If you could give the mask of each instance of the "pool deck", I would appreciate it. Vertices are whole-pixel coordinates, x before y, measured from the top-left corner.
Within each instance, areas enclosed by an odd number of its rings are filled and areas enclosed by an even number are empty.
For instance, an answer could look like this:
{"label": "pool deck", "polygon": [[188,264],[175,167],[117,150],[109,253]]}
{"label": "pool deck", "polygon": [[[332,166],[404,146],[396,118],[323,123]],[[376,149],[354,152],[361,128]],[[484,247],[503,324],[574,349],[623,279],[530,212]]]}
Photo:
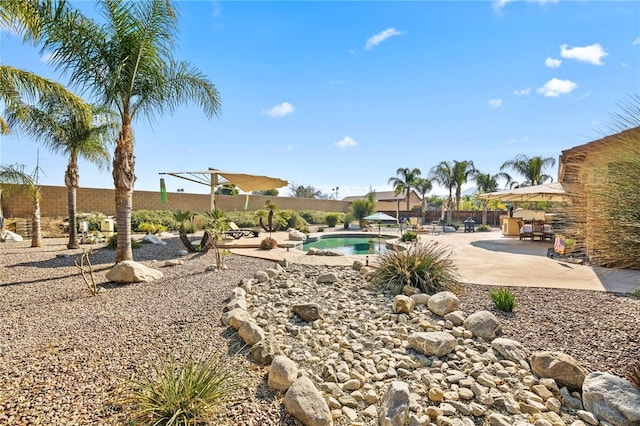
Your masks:
{"label": "pool deck", "polygon": [[[561,260],[548,258],[546,254],[552,243],[547,241],[522,241],[515,237],[504,237],[500,231],[494,230],[490,232],[424,234],[419,234],[420,241],[444,244],[452,249],[454,261],[462,282],[487,285],[576,289],[628,293],[640,289],[640,271],[634,270],[612,269],[576,264]],[[247,256],[258,257],[275,261],[286,259],[292,263],[312,265],[330,265],[351,266],[356,259],[366,261],[366,255],[326,256],[309,256],[304,251],[294,248],[302,242],[289,240],[287,232],[276,232],[271,236],[278,241],[279,247],[273,250],[260,250],[254,246],[267,235],[263,233],[255,239],[245,238],[232,242],[228,247],[232,253]],[[316,233],[311,236],[320,236],[332,234],[359,234],[366,236],[377,237],[377,232],[341,231]],[[369,255],[369,261],[373,263],[376,255]],[[383,230],[383,234],[389,234],[388,230]]]}

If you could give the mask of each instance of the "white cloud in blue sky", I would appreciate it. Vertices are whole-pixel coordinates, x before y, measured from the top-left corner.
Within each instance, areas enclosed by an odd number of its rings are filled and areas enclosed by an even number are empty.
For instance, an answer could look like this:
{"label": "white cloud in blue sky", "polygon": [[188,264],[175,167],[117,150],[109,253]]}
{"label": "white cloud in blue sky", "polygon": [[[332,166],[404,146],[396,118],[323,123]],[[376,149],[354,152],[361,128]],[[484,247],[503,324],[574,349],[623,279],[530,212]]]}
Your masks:
{"label": "white cloud in blue sky", "polygon": [[569,80],[562,80],[554,78],[545,83],[543,87],[537,89],[537,92],[544,95],[546,97],[558,97],[561,95],[567,94],[571,92],[577,88],[577,84]]}
{"label": "white cloud in blue sky", "polygon": [[550,58],[552,57],[547,57],[547,59],[545,61],[545,65],[550,68],[555,68],[560,67],[561,63],[562,65],[562,60],[558,59]]}
{"label": "white cloud in blue sky", "polygon": [[381,32],[376,34],[368,39],[366,43],[365,50],[372,50],[374,46],[378,45],[390,37],[402,35],[404,33],[401,31],[399,31],[394,28],[388,28]]}
{"label": "white cloud in blue sky", "polygon": [[274,118],[281,117],[291,114],[295,111],[294,106],[288,102],[284,102],[274,106],[268,110],[264,110],[263,113]]}
{"label": "white cloud in blue sky", "polygon": [[524,88],[526,89],[514,90],[513,94],[517,96],[524,96],[530,94],[531,90],[531,88]]}
{"label": "white cloud in blue sky", "polygon": [[599,43],[587,46],[568,48],[567,44],[561,45],[561,55],[563,58],[574,59],[580,62],[585,62],[597,65],[603,65],[602,59],[608,55]]}
{"label": "white cloud in blue sky", "polygon": [[357,142],[349,136],[345,136],[342,140],[339,141],[335,144],[338,148],[343,149],[356,146]]}
{"label": "white cloud in blue sky", "polygon": [[497,99],[493,99],[489,100],[489,105],[495,108],[502,106],[503,100],[500,98],[495,98]]}
{"label": "white cloud in blue sky", "polygon": [[634,39],[632,43],[632,45],[639,45],[640,43],[640,37],[638,37]]}
{"label": "white cloud in blue sky", "polygon": [[[516,1],[514,0],[495,0],[493,4],[494,9],[499,10],[505,7],[506,4]],[[544,5],[548,3],[556,3],[559,1],[557,0],[526,0],[529,2],[534,3],[538,3],[542,5]]]}

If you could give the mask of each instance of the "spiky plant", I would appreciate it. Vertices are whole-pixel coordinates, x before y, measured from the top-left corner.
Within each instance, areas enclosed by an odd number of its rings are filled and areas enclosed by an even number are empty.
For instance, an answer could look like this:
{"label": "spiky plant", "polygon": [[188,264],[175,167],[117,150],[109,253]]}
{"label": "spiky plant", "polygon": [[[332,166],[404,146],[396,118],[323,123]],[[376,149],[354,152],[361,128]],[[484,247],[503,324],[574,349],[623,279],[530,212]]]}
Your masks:
{"label": "spiky plant", "polygon": [[515,295],[509,289],[503,288],[498,288],[500,289],[493,290],[488,293],[490,298],[498,309],[504,312],[512,312],[516,306],[516,302]]}
{"label": "spiky plant", "polygon": [[404,251],[395,251],[391,250],[382,252],[379,256],[378,265],[371,275],[374,283],[397,294],[407,285],[418,288],[424,293],[433,294],[444,289],[455,290],[459,284],[457,271],[450,257],[451,253],[448,248],[432,243],[423,243],[413,245]]}

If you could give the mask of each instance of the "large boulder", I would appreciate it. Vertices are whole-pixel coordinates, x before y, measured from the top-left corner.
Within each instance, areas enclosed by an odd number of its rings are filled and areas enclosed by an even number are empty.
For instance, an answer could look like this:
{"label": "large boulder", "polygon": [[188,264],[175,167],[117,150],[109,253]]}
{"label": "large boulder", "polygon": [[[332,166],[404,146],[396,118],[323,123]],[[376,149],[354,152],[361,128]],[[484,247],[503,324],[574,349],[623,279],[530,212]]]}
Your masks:
{"label": "large boulder", "polygon": [[448,291],[442,291],[444,292],[439,292],[431,296],[427,302],[429,310],[439,316],[444,316],[449,313],[458,310],[460,306],[460,301],[457,296],[453,293]]}
{"label": "large boulder", "polygon": [[267,336],[252,346],[250,352],[252,357],[258,364],[263,365],[270,365],[275,357],[280,354],[278,342],[274,337]]}
{"label": "large boulder", "polygon": [[283,402],[286,411],[299,421],[306,426],[333,426],[333,420],[330,410],[320,391],[316,389],[313,383],[308,377],[302,376],[295,380],[295,381],[287,391],[284,397]]}
{"label": "large boulder", "polygon": [[317,304],[313,303],[307,304],[297,304],[292,307],[292,311],[299,316],[305,321],[310,322],[323,318],[323,311],[322,307]]}
{"label": "large boulder", "polygon": [[496,316],[488,311],[478,311],[468,316],[464,322],[464,327],[471,331],[474,336],[489,340],[496,337],[496,333],[500,331],[500,325]]}
{"label": "large boulder", "polygon": [[518,363],[522,360],[527,360],[527,351],[521,343],[511,339],[503,338],[497,338],[491,342],[491,347],[503,357],[508,360]]}
{"label": "large boulder", "polygon": [[316,283],[321,284],[329,284],[334,283],[338,281],[338,278],[336,274],[332,272],[327,272],[329,273],[324,273],[318,276],[316,280]]}
{"label": "large boulder", "polygon": [[23,237],[20,235],[16,233],[7,230],[1,233],[0,234],[0,240],[6,242],[18,242],[23,241]]}
{"label": "large boulder", "polygon": [[306,241],[307,237],[304,233],[296,229],[295,229],[290,228],[288,232],[288,239],[292,241]]}
{"label": "large boulder", "polygon": [[412,312],[415,305],[415,301],[411,297],[404,295],[396,295],[393,300],[392,307],[393,313],[398,314],[405,313],[403,314],[408,314]]}
{"label": "large boulder", "polygon": [[240,325],[238,329],[238,335],[247,345],[251,346],[257,343],[265,338],[265,333],[263,329],[258,325],[252,321],[241,320]]}
{"label": "large boulder", "polygon": [[445,332],[417,332],[408,336],[408,347],[426,355],[440,357],[446,355],[454,350],[457,344],[457,341],[455,337],[449,333]]}
{"label": "large boulder", "polygon": [[126,283],[149,282],[154,281],[163,277],[163,273],[157,270],[148,267],[138,262],[126,260],[118,263],[109,271],[107,272],[106,277],[109,281],[119,283]]}
{"label": "large boulder", "polygon": [[616,426],[640,425],[640,389],[634,387],[630,381],[605,372],[593,372],[586,376],[582,385],[583,401],[585,409],[594,414],[598,419],[606,421]]}
{"label": "large boulder", "polygon": [[580,390],[588,372],[584,367],[580,366],[574,358],[561,352],[541,351],[531,355],[530,363],[533,373],[542,378],[553,378],[559,385],[564,386],[572,390]]}
{"label": "large boulder", "polygon": [[408,384],[400,381],[393,381],[381,401],[379,413],[379,425],[384,426],[396,426],[405,425],[409,411],[410,393]]}
{"label": "large boulder", "polygon": [[142,242],[154,244],[159,245],[166,245],[167,243],[159,238],[157,235],[153,234],[146,234],[141,240]]}
{"label": "large boulder", "polygon": [[279,355],[274,358],[269,368],[269,371],[267,383],[268,387],[280,391],[285,391],[293,384],[297,377],[298,373],[298,369],[296,363],[284,355]]}

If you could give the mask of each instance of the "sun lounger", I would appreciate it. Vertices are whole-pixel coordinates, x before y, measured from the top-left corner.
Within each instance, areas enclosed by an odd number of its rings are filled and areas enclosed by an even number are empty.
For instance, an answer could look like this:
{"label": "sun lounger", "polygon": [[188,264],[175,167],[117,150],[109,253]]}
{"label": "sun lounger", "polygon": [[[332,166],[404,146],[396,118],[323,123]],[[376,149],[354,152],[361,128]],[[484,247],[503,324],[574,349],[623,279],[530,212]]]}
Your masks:
{"label": "sun lounger", "polygon": [[256,229],[248,228],[239,228],[233,221],[228,223],[230,230],[222,232],[225,236],[229,236],[235,239],[239,239],[242,237],[258,237],[260,232]]}

